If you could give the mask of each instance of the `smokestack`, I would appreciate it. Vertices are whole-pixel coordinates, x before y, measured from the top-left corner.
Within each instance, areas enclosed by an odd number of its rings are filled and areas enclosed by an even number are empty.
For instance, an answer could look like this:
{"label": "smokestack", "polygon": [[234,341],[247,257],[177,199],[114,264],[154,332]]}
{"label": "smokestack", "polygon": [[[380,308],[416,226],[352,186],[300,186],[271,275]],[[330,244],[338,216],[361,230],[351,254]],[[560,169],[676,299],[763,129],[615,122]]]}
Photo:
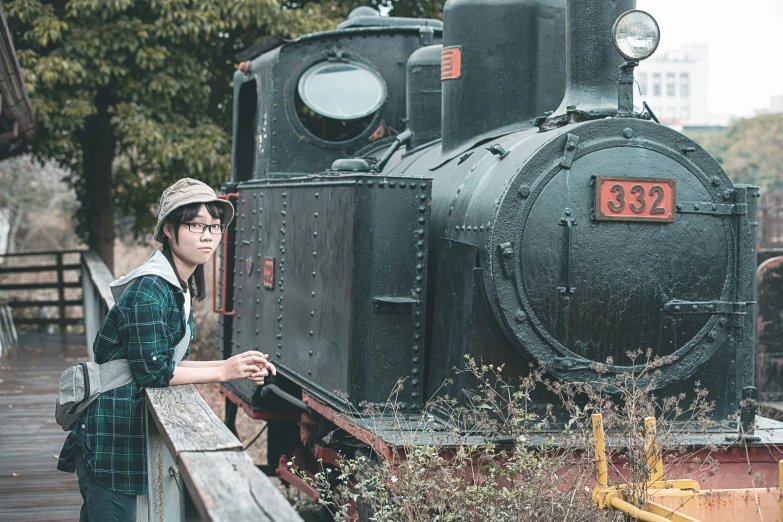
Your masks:
{"label": "smokestack", "polygon": [[442,145],[444,153],[457,153],[502,132],[509,132],[532,125],[533,118],[553,108],[563,94],[565,10],[564,0],[450,0],[445,4],[442,67]]}
{"label": "smokestack", "polygon": [[618,82],[619,68],[624,61],[613,45],[612,27],[620,14],[636,8],[636,0],[567,0],[566,11],[566,88],[563,100],[551,119],[565,116],[569,110],[592,113],[596,116],[616,114],[618,106]]}

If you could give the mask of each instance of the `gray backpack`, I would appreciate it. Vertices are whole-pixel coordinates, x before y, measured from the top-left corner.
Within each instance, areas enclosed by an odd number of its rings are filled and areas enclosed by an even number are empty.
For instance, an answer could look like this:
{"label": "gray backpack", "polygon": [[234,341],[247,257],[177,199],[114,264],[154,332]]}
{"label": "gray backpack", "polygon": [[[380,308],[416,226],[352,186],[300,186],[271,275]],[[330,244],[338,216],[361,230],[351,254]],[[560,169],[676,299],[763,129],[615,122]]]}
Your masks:
{"label": "gray backpack", "polygon": [[[84,362],[68,368],[61,374],[59,384],[59,396],[56,402],[55,415],[56,422],[66,431],[73,430],[82,414],[92,402],[96,400],[101,393],[129,384],[133,381],[133,377],[128,359],[118,359],[102,364],[98,364],[94,362]],[[185,335],[175,348],[174,367],[181,361],[185,354],[190,341],[190,327],[186,324]]]}

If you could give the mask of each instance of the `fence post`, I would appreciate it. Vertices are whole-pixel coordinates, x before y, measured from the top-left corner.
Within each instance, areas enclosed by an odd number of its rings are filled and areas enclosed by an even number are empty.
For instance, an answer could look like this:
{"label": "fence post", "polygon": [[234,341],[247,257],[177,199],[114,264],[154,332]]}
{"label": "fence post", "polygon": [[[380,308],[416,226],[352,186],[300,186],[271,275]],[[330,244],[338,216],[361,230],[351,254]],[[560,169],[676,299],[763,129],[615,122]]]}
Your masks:
{"label": "fence post", "polygon": [[147,518],[139,515],[138,519],[153,522],[183,522],[185,518],[185,488],[175,460],[172,456],[154,421],[148,412],[146,422],[147,465],[148,479]]}
{"label": "fence post", "polygon": [[61,334],[66,333],[66,329],[67,327],[64,321],[66,317],[64,301],[65,301],[64,275],[63,268],[63,255],[61,252],[56,254],[57,277],[58,281],[59,316],[60,321],[59,328]]}
{"label": "fence post", "polygon": [[87,266],[84,252],[80,256],[81,268],[80,272],[81,276],[83,317],[84,329],[89,356],[91,361],[94,361],[94,356],[92,348],[97,331],[96,323],[104,316],[98,302],[91,275]]}

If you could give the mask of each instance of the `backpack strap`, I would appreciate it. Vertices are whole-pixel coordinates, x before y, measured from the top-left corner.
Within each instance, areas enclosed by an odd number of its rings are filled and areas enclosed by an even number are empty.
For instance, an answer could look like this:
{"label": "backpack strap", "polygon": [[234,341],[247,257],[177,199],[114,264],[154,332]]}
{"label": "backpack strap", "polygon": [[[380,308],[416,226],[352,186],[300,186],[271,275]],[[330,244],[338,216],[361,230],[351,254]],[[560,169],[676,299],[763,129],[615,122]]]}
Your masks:
{"label": "backpack strap", "polygon": [[101,384],[101,392],[105,392],[129,384],[133,381],[133,376],[128,359],[117,359],[99,365],[99,372]]}
{"label": "backpack strap", "polygon": [[[101,392],[105,392],[129,384],[133,381],[133,376],[128,359],[117,359],[99,365],[99,370],[101,385]],[[182,339],[175,347],[174,360],[174,366],[176,367],[184,357],[190,342],[191,327],[186,324],[185,334]]]}

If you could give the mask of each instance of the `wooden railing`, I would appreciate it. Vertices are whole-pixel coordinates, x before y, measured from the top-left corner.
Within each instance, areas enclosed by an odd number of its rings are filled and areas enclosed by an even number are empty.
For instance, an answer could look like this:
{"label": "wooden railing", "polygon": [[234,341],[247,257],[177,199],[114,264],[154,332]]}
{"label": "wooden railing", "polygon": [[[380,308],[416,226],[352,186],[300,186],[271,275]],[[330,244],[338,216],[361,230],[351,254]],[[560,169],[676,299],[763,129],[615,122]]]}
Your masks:
{"label": "wooden railing", "polygon": [[85,334],[90,358],[93,359],[92,347],[100,325],[107,313],[114,305],[114,299],[108,285],[114,278],[110,270],[94,251],[88,251],[81,254],[81,281],[83,301],[83,315]]}
{"label": "wooden railing", "polygon": [[85,252],[80,250],[64,250],[60,251],[24,252],[9,254],[0,254],[0,258],[16,258],[23,257],[42,258],[54,258],[54,264],[15,266],[0,266],[0,275],[13,274],[56,272],[57,276],[55,282],[18,283],[0,283],[0,293],[15,291],[27,292],[44,289],[53,289],[57,291],[57,299],[37,300],[23,300],[15,299],[9,300],[9,306],[14,309],[36,307],[56,307],[58,311],[58,317],[14,317],[16,325],[31,324],[41,325],[50,324],[58,324],[62,333],[68,325],[81,324],[82,317],[66,317],[66,307],[82,307],[82,299],[66,299],[65,292],[67,288],[79,288],[82,284],[78,281],[65,281],[65,273],[70,272],[78,272],[81,268],[81,264],[64,264],[64,257],[70,254],[80,254]]}
{"label": "wooden railing", "polygon": [[170,521],[191,520],[191,514],[197,513],[203,520],[233,522],[241,520],[264,522],[303,522],[300,517],[267,476],[260,471],[244,451],[241,443],[215,415],[192,385],[163,388],[146,388],[145,393],[149,417],[147,425],[147,442],[149,493],[146,506],[141,502],[139,512],[148,511],[150,521]]}
{"label": "wooden railing", "polygon": [[[256,521],[261,522],[304,522],[266,475],[261,472],[243,449],[242,444],[219,419],[192,385],[144,389],[148,413],[147,438],[148,497],[139,497],[137,520],[143,522],[204,520],[218,522]],[[82,258],[82,280],[84,296],[84,319],[88,345],[91,346],[101,322],[114,303],[108,284],[112,277],[107,267],[93,252],[85,252]]]}

